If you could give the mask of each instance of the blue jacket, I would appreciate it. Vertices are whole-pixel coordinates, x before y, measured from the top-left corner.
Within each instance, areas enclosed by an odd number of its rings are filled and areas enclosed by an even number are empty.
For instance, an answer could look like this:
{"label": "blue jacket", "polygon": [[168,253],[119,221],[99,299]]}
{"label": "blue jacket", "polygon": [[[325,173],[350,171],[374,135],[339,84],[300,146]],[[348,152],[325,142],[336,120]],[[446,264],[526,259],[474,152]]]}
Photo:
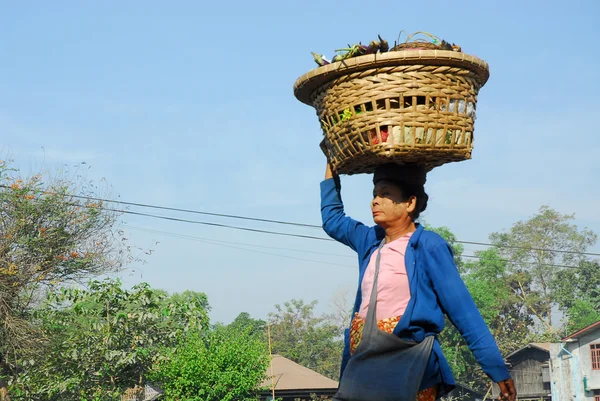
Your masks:
{"label": "blue jacket", "polygon": [[[510,375],[496,343],[459,274],[454,262],[452,250],[448,243],[438,234],[423,229],[421,225],[417,223],[417,229],[411,237],[405,256],[405,260],[411,297],[404,314],[393,333],[401,338],[420,342],[427,336],[439,334],[444,327],[444,313],[459,331],[484,372],[495,382],[509,379]],[[330,237],[348,246],[357,252],[359,264],[358,286],[353,313],[358,312],[361,302],[361,283],[371,255],[385,236],[384,230],[377,226],[369,227],[345,215],[340,192],[341,187],[339,177],[321,181],[321,208],[323,228]],[[452,390],[455,384],[450,367],[436,338],[431,356],[420,389],[428,388],[438,384],[442,384],[440,396]],[[350,357],[349,344],[349,329],[345,329],[344,348],[341,367],[340,378]]]}

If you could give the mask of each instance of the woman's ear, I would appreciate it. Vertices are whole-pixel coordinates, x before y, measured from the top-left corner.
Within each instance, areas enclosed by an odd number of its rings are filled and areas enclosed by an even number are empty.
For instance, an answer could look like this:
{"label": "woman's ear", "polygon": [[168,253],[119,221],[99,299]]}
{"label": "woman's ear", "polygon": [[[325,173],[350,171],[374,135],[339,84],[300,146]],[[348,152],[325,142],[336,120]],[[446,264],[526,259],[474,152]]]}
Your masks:
{"label": "woman's ear", "polygon": [[406,209],[409,215],[415,212],[417,207],[417,197],[413,195],[414,196],[409,197],[409,198],[406,202],[407,204]]}

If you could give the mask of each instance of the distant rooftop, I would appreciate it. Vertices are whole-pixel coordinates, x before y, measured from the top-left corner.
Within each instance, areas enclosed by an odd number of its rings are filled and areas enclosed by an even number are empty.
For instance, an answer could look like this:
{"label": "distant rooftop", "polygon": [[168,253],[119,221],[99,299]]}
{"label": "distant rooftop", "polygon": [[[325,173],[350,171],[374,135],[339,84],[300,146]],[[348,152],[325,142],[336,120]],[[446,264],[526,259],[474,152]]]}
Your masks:
{"label": "distant rooftop", "polygon": [[564,341],[578,337],[596,329],[600,329],[600,321],[597,322],[592,324],[568,336],[562,339]]}
{"label": "distant rooftop", "polygon": [[530,343],[523,347],[514,351],[506,357],[507,359],[512,357],[521,352],[528,349],[538,349],[542,351],[549,352],[550,350],[550,343],[546,342],[544,343]]}
{"label": "distant rooftop", "polygon": [[302,366],[280,355],[274,355],[271,361],[271,365],[267,371],[268,379],[263,382],[263,386],[271,387],[274,381],[275,385],[275,390],[325,389],[337,389],[339,383],[312,370]]}

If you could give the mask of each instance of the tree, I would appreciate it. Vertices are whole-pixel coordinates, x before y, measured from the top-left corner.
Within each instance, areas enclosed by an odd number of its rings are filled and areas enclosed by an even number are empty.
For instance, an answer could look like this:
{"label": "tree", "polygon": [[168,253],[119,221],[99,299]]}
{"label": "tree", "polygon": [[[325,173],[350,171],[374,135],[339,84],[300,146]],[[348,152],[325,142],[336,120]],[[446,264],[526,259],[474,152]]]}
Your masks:
{"label": "tree", "polygon": [[249,313],[245,312],[241,312],[228,326],[232,330],[244,331],[248,331],[249,335],[253,336],[257,336],[264,341],[266,341],[267,322],[261,319],[255,319],[251,317]]}
{"label": "tree", "polygon": [[329,323],[325,317],[314,317],[314,311],[317,301],[306,304],[301,300],[294,299],[284,303],[283,307],[275,304],[276,312],[269,313],[269,322],[271,327],[272,343],[272,349],[274,353],[281,355],[303,366],[313,370],[333,379],[339,379],[339,370],[343,348],[343,340],[336,339],[339,329],[336,325]]}
{"label": "tree", "polygon": [[559,307],[566,315],[567,319],[567,323],[564,334],[569,334],[600,320],[600,264],[596,261],[591,261],[583,260],[576,267],[563,269],[556,274],[556,279],[551,284],[553,299],[559,306]]}
{"label": "tree", "polygon": [[553,298],[552,288],[557,286],[558,273],[564,270],[564,265],[576,265],[586,259],[582,253],[596,242],[598,235],[587,229],[580,230],[572,222],[574,215],[561,214],[547,206],[542,206],[537,214],[525,222],[519,221],[512,226],[508,233],[494,233],[489,236],[492,243],[499,248],[499,254],[505,259],[511,261],[509,265],[512,272],[521,272],[525,278],[531,279],[531,286],[528,291],[523,287],[521,297],[526,302],[529,310],[537,317],[544,327],[542,331],[551,334],[556,333],[553,320],[552,309],[556,304]]}
{"label": "tree", "polygon": [[129,259],[130,255],[125,239],[118,235],[114,228],[118,214],[105,208],[101,202],[76,196],[92,195],[93,186],[80,180],[58,179],[45,183],[39,175],[27,178],[20,177],[18,171],[9,167],[8,163],[0,161],[0,400],[8,399],[6,381],[18,371],[16,361],[27,356],[33,356],[43,348],[43,336],[27,319],[28,313],[38,300],[40,293],[63,283],[117,270]]}
{"label": "tree", "polygon": [[325,321],[334,326],[337,327],[337,338],[343,339],[343,335],[346,328],[348,328],[351,321],[354,301],[352,294],[348,288],[339,289],[332,294],[330,301],[331,312],[324,315]]}
{"label": "tree", "polygon": [[22,371],[15,386],[20,398],[52,401],[65,400],[117,400],[126,388],[145,384],[147,372],[162,358],[161,349],[177,346],[181,338],[190,332],[198,332],[209,324],[206,310],[207,300],[204,294],[186,292],[184,296],[176,295],[169,298],[164,291],[154,290],[146,283],[139,284],[126,291],[118,280],[107,279],[103,281],[90,281],[88,289],[64,288],[58,292],[49,294],[46,302],[34,315],[47,335],[49,342],[43,357],[28,361],[26,370]]}
{"label": "tree", "polygon": [[521,273],[513,273],[509,271],[507,261],[501,258],[497,249],[491,248],[487,250],[476,252],[479,260],[467,263],[464,278],[465,283],[475,302],[482,316],[503,353],[508,353],[524,345],[530,336],[529,328],[533,322],[525,301],[520,295],[520,287],[529,288],[530,282]]}
{"label": "tree", "polygon": [[596,306],[588,299],[576,299],[567,312],[569,320],[566,329],[565,334],[570,334],[581,329],[600,321],[600,312],[597,306]]}
{"label": "tree", "polygon": [[252,332],[252,328],[241,329],[218,325],[209,332],[204,334],[194,331],[189,333],[186,342],[179,347],[167,350],[168,357],[158,363],[150,375],[151,379],[162,384],[166,399],[185,401],[201,401],[258,400],[262,384],[267,377],[267,369],[269,365],[269,356],[266,344]]}
{"label": "tree", "polygon": [[[516,223],[507,234],[494,233],[490,237],[496,247],[476,253],[477,260],[465,263],[457,262],[458,269],[481,314],[497,342],[502,354],[506,355],[531,341],[547,341],[557,337],[557,331],[552,326],[552,307],[558,305],[568,314],[573,328],[590,323],[599,316],[593,306],[598,306],[597,289],[600,282],[597,271],[580,253],[596,241],[596,235],[588,230],[580,230],[571,223],[573,215],[562,215],[546,207],[542,207],[539,214],[527,221]],[[447,320],[447,327],[439,336],[440,342],[458,380],[480,388],[487,379],[480,369],[472,369],[477,364],[457,330]],[[441,234],[452,246],[456,255],[463,251],[455,248],[455,237],[446,229],[433,229]],[[536,326],[536,322],[544,324],[545,330],[531,330]],[[560,267],[578,263],[579,269]]]}

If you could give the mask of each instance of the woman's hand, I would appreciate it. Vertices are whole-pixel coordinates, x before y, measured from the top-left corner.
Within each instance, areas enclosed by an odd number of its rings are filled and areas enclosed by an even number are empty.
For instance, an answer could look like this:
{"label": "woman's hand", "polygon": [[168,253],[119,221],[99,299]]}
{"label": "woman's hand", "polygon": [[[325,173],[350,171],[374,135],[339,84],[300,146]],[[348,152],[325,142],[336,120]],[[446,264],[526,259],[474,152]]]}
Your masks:
{"label": "woman's hand", "polygon": [[327,162],[325,175],[325,179],[329,179],[334,177],[331,166],[329,162]]}
{"label": "woman's hand", "polygon": [[323,139],[320,144],[320,147],[327,159],[327,162],[325,175],[325,179],[329,179],[334,177],[335,175],[331,166],[330,161],[329,163],[328,153],[325,146],[325,139]]}
{"label": "woman's hand", "polygon": [[507,379],[497,383],[500,389],[500,394],[497,400],[506,401],[515,401],[517,396],[514,382],[512,378]]}

